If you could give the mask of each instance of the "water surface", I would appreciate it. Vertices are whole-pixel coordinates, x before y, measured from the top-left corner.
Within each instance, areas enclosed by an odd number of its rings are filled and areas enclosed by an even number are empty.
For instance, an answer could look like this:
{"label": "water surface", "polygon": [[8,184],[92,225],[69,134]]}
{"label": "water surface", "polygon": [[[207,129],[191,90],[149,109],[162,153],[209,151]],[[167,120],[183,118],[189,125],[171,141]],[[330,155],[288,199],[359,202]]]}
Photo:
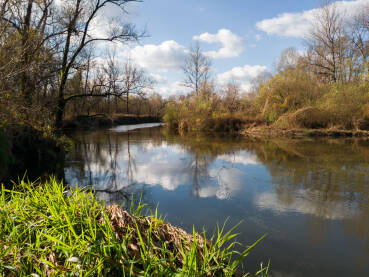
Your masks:
{"label": "water surface", "polygon": [[215,135],[207,136],[189,136],[183,137],[169,133],[162,127],[138,129],[120,128],[79,133],[74,136],[76,148],[68,157],[64,173],[67,183],[94,187],[99,198],[109,203],[123,203],[130,201],[131,195],[142,195],[144,201],[154,208],[159,204],[159,213],[166,215],[167,220],[191,232],[193,224],[197,228],[212,231],[218,222],[222,223],[229,217],[229,226],[243,220],[238,230],[241,234],[238,239],[242,244],[249,245],[265,233],[269,235],[247,259],[247,269],[253,271],[261,260],[266,262],[271,258],[272,276],[368,276],[369,266],[369,141],[353,139],[309,139],[295,140],[283,139],[265,140]]}

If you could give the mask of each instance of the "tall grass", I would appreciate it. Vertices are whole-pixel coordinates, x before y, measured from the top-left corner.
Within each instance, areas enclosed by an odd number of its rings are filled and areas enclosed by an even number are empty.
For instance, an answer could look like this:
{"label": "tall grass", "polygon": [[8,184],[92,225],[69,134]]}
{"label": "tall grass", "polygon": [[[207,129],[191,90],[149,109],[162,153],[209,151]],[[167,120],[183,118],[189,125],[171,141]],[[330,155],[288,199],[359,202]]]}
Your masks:
{"label": "tall grass", "polygon": [[[258,243],[261,239],[241,253],[234,250],[236,244],[234,231],[237,226],[226,232],[224,227],[218,228],[209,241],[205,232],[200,236],[194,229],[192,235],[163,221],[156,211],[144,216],[144,206],[140,203],[134,207],[132,205],[129,213],[116,206],[106,207],[95,198],[93,193],[78,189],[67,189],[63,184],[52,179],[48,182],[41,184],[22,181],[11,190],[1,189],[0,200],[0,271],[6,276],[148,276],[236,276],[242,261]],[[267,269],[262,267],[255,275],[265,276]]]}

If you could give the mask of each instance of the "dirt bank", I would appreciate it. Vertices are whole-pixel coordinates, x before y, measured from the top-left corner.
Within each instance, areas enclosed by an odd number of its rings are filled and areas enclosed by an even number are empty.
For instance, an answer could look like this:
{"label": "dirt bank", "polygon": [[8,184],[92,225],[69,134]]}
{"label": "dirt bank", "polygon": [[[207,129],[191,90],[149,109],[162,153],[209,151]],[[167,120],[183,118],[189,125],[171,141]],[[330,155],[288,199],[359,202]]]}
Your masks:
{"label": "dirt bank", "polygon": [[248,127],[243,129],[240,133],[243,135],[251,137],[287,137],[291,138],[314,137],[369,137],[369,131],[357,130],[326,129],[288,129],[278,128],[274,126],[259,126],[255,127]]}

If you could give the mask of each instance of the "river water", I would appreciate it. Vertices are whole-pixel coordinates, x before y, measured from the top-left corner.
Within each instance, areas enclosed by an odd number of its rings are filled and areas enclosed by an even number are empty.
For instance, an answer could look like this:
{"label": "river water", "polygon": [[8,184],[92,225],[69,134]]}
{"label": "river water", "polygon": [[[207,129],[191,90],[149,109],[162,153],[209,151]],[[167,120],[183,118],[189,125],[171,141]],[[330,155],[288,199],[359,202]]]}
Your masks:
{"label": "river water", "polygon": [[75,150],[68,155],[64,171],[65,182],[72,185],[93,186],[99,198],[109,203],[126,204],[132,196],[136,199],[141,195],[144,202],[166,216],[166,220],[191,232],[193,224],[199,231],[204,227],[210,235],[218,223],[223,224],[228,217],[228,228],[240,221],[238,241],[248,246],[263,235],[268,235],[247,258],[246,271],[254,271],[261,261],[271,260],[272,276],[368,276],[369,268],[369,140],[347,139],[276,139],[268,140],[216,135],[181,136],[170,133],[164,128],[156,125],[145,125],[141,128],[121,126],[113,129],[79,133],[74,135]]}

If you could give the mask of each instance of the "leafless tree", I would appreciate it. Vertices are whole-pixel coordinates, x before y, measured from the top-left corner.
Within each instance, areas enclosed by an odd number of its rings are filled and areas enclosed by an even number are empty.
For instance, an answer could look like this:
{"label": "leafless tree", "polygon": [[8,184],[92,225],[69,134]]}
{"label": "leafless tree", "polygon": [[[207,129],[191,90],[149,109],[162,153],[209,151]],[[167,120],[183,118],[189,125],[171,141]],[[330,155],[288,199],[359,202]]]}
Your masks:
{"label": "leafless tree", "polygon": [[145,91],[150,88],[151,88],[154,82],[151,78],[149,78],[143,69],[141,69],[136,65],[128,58],[124,66],[123,75],[123,90],[126,96],[126,109],[127,115],[129,112],[129,99],[130,95],[135,95],[141,97],[145,96]]}
{"label": "leafless tree", "polygon": [[198,95],[201,87],[203,83],[209,81],[209,74],[211,63],[210,59],[203,54],[200,47],[198,42],[190,51],[187,57],[186,57],[184,65],[182,69],[185,75],[185,79],[184,80],[183,85],[191,89]]}
{"label": "leafless tree", "polygon": [[344,53],[347,42],[347,39],[344,28],[344,22],[342,17],[337,10],[336,4],[329,1],[326,1],[324,6],[316,13],[314,23],[306,39],[306,41],[308,48],[308,57],[311,65],[315,67],[317,74],[322,76],[325,79],[332,82],[337,82],[342,78],[340,70],[344,62]]}
{"label": "leafless tree", "polygon": [[125,43],[138,40],[143,34],[139,34],[135,29],[133,25],[128,23],[118,25],[110,30],[110,33],[102,36],[93,34],[92,23],[105,7],[109,5],[113,5],[126,13],[125,9],[130,2],[141,2],[138,0],[95,0],[91,1],[85,0],[73,0],[65,3],[61,8],[61,18],[60,16],[61,27],[64,31],[64,42],[61,58],[60,81],[58,89],[58,98],[56,111],[55,126],[59,129],[62,124],[63,116],[66,103],[73,98],[89,96],[103,96],[100,94],[96,95],[93,90],[87,94],[82,94],[65,97],[65,90],[68,78],[71,72],[77,65],[81,54],[86,47],[96,42],[118,42]]}
{"label": "leafless tree", "polygon": [[240,86],[234,81],[232,81],[225,85],[221,90],[222,96],[222,100],[226,109],[231,113],[233,113],[237,111],[240,107]]}
{"label": "leafless tree", "polygon": [[350,40],[352,45],[351,48],[351,64],[356,67],[353,69],[355,70],[354,74],[359,77],[363,73],[369,73],[369,63],[368,65],[369,59],[369,4],[365,4],[360,12],[349,24]]}

